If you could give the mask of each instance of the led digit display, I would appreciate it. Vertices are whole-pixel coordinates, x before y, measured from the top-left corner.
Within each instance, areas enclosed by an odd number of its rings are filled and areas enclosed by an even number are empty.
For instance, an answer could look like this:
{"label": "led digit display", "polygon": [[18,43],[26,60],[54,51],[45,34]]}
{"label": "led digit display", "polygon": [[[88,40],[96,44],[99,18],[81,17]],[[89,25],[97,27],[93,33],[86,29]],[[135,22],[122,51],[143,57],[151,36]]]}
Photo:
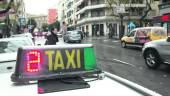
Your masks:
{"label": "led digit display", "polygon": [[41,57],[39,56],[41,56],[39,51],[29,51],[27,54],[27,59],[26,63],[27,61],[26,67],[26,71],[29,72],[38,72],[40,70],[40,66],[41,62],[39,61],[41,61]]}

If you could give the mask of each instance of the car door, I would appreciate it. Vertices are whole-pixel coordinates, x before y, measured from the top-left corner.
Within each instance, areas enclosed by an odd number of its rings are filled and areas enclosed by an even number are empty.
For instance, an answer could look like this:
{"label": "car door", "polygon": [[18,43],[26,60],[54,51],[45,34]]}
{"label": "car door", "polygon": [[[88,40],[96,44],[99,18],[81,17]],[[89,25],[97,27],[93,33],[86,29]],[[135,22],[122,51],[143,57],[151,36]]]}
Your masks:
{"label": "car door", "polygon": [[165,48],[166,46],[165,51],[166,54],[167,52],[165,59],[166,57],[166,59],[170,64],[170,42],[167,42]]}
{"label": "car door", "polygon": [[169,62],[170,64],[170,41],[166,41],[166,42],[161,44],[161,48],[158,50],[160,51],[160,55],[162,55],[162,58]]}
{"label": "car door", "polygon": [[135,42],[135,40],[136,30],[134,30],[130,32],[127,36],[128,36],[126,40],[126,42],[130,44],[134,44]]}

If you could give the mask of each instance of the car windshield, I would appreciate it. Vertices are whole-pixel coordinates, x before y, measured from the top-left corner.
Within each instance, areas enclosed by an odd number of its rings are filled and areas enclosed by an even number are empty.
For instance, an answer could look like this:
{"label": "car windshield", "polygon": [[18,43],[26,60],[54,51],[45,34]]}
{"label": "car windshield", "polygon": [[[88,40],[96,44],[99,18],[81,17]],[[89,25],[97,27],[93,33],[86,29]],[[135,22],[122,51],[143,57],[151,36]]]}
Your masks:
{"label": "car windshield", "polygon": [[71,34],[80,34],[80,32],[78,31],[72,31]]}

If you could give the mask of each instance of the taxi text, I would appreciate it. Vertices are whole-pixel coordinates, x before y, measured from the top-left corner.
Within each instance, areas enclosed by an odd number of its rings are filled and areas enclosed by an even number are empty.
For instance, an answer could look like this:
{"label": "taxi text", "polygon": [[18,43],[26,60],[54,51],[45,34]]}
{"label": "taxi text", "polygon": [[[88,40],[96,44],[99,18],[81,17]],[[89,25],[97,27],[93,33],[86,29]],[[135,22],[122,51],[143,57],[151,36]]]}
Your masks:
{"label": "taxi text", "polygon": [[[51,71],[56,71],[60,69],[62,70],[67,69],[77,69],[81,68],[81,63],[80,58],[81,54],[80,49],[73,49],[70,51],[68,50],[64,50],[64,53],[67,58],[65,58],[61,52],[61,50],[46,50],[45,53],[47,55],[48,59],[48,70]],[[65,60],[68,62],[64,63],[64,61]],[[53,61],[53,57],[55,58]],[[75,58],[77,59],[74,59]]]}

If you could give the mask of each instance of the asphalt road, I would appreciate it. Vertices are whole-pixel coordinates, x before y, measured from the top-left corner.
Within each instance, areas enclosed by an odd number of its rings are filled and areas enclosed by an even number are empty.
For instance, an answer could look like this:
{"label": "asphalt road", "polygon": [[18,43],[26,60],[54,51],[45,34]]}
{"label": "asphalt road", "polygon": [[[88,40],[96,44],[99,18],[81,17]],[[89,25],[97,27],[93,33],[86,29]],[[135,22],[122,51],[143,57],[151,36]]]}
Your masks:
{"label": "asphalt road", "polygon": [[[129,48],[122,48],[120,44],[119,40],[108,39],[107,37],[92,37],[94,38],[88,37],[90,38],[85,38],[82,43],[91,43],[94,45],[97,61],[98,66],[105,71],[109,72],[116,75],[124,78],[131,81],[143,86],[147,88],[157,92],[163,95],[164,96],[170,96],[170,82],[169,84],[170,78],[170,66],[166,65],[162,65],[156,70],[149,69],[145,64],[143,57],[142,58],[141,48],[127,47]],[[42,43],[42,45],[44,44],[45,40],[41,39],[43,38],[39,38],[35,40],[37,44]],[[58,44],[64,44],[62,38],[59,38],[59,40]]]}
{"label": "asphalt road", "polygon": [[143,57],[142,58],[141,48],[127,47],[129,48],[121,48],[121,46],[119,40],[112,40],[105,37],[95,37],[91,38],[88,38],[84,39],[83,43],[93,43],[95,49],[98,67],[99,65],[103,70],[114,74],[129,80],[134,82],[145,87],[157,92],[163,95],[164,96],[170,96],[170,82],[169,84],[170,78],[170,66],[166,65],[163,64],[161,67],[156,70],[149,69],[145,64]]}

